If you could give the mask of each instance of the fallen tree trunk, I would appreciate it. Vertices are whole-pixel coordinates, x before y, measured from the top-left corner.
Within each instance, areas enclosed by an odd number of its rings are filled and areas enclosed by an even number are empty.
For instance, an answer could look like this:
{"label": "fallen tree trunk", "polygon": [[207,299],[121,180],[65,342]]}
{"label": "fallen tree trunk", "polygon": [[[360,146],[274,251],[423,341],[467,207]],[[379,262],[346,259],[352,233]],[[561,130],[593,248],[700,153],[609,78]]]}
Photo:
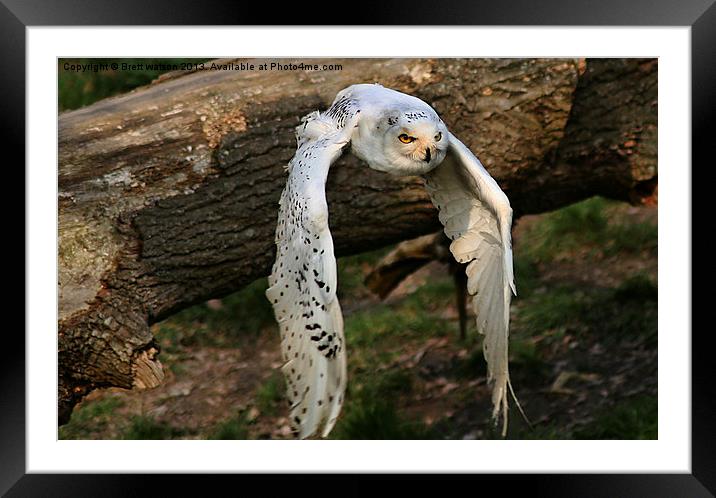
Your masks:
{"label": "fallen tree trunk", "polygon": [[[373,81],[418,96],[433,106],[449,126],[480,158],[511,199],[516,215],[545,211],[597,194],[637,203],[656,197],[656,60],[348,59],[301,62],[341,64],[341,71],[270,71],[257,68],[263,61],[251,61],[255,70],[209,70],[169,75],[154,85],[59,116],[59,422],[66,422],[76,401],[96,387],[153,387],[164,377],[149,326],[184,307],[234,291],[269,272],[274,256],[273,236],[279,196],[285,180],[284,166],[295,152],[294,128],[305,113],[326,108],[339,90],[353,83]],[[338,256],[355,253],[436,231],[441,226],[419,178],[397,178],[373,171],[348,154],[331,169],[327,188],[331,227]]]}

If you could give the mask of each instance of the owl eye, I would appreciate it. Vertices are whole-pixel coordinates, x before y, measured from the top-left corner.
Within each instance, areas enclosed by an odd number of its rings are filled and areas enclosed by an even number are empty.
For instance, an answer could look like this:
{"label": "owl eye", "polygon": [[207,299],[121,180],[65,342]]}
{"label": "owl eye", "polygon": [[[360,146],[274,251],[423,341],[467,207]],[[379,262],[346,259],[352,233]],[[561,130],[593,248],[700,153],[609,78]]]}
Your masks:
{"label": "owl eye", "polygon": [[406,134],[402,134],[398,137],[401,142],[407,144],[411,143],[417,139],[414,137],[409,136]]}
{"label": "owl eye", "polygon": [[442,133],[441,132],[437,132],[439,133],[434,137],[435,141],[440,141],[442,137]]}

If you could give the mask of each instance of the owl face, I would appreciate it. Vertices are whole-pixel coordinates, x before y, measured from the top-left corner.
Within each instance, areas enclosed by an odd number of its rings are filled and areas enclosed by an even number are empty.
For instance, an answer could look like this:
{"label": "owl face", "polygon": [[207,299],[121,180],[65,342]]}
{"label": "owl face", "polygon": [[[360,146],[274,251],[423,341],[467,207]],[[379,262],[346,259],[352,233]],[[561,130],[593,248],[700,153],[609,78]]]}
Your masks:
{"label": "owl face", "polygon": [[395,175],[422,175],[433,169],[443,161],[448,147],[448,132],[446,127],[436,115],[429,115],[423,111],[405,112],[396,115],[390,115],[379,125],[383,133],[378,135],[382,138],[380,146],[372,149],[369,161],[373,167],[379,164],[379,169]]}
{"label": "owl face", "polygon": [[446,127],[440,122],[428,119],[410,120],[406,119],[402,125],[396,126],[388,135],[388,140],[392,140],[397,151],[403,157],[397,159],[401,164],[407,161],[406,167],[421,169],[425,168],[426,172],[439,164],[444,158],[448,144]]}
{"label": "owl face", "polygon": [[413,111],[391,111],[373,115],[366,111],[359,125],[359,132],[354,134],[351,141],[353,153],[368,163],[371,168],[399,176],[425,174],[440,164],[445,157],[449,141],[447,128],[434,111],[425,108]]}

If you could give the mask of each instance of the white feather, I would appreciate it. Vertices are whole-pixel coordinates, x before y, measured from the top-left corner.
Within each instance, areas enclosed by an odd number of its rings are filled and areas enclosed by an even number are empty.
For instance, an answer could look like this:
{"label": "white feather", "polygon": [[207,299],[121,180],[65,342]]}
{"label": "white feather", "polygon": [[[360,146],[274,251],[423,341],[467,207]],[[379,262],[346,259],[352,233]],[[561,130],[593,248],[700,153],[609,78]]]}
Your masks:
{"label": "white feather", "polygon": [[280,327],[282,354],[285,364],[281,367],[286,379],[292,423],[302,439],[317,433],[327,435],[333,425],[342,404],[346,381],[345,344],[340,306],[336,297],[336,264],[331,236],[328,225],[328,213],[325,195],[325,183],[330,166],[348,142],[353,124],[340,128],[334,125],[317,113],[312,113],[297,129],[298,150],[289,164],[289,178],[281,196],[276,235],[277,255],[266,294],[273,305],[275,314]]}
{"label": "white feather", "polygon": [[510,289],[514,292],[511,240],[511,229],[512,211],[508,199],[477,158],[454,135],[450,134],[448,153],[441,165],[425,175],[427,189],[434,203],[440,210],[440,220],[445,226],[445,233],[453,239],[450,248],[457,261],[464,263],[469,262],[466,271],[468,278],[468,292],[474,296],[473,304],[477,318],[478,331],[485,335],[484,352],[488,365],[488,378],[493,388],[493,416],[497,419],[501,414],[503,418],[503,436],[507,428],[507,387],[509,383],[508,356]]}

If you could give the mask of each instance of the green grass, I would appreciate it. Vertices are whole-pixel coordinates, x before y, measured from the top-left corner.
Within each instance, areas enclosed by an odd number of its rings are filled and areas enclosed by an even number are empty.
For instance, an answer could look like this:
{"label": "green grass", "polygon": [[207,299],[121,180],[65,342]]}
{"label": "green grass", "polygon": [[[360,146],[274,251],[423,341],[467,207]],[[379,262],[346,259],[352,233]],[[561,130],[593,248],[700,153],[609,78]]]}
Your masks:
{"label": "green grass", "polygon": [[647,276],[643,274],[635,274],[622,282],[613,292],[613,298],[618,301],[623,302],[642,302],[647,301],[654,302],[658,300],[658,290],[656,284]]}
{"label": "green grass", "polygon": [[123,406],[123,401],[115,397],[107,397],[94,401],[86,401],[76,407],[69,423],[59,427],[58,439],[86,439],[96,432],[100,432],[106,429],[108,425],[113,419],[115,410]]}
{"label": "green grass", "polygon": [[604,411],[592,422],[574,432],[574,439],[593,439],[597,440],[628,439],[658,439],[658,405],[656,397],[643,395],[623,402],[612,408]]}
{"label": "green grass", "polygon": [[658,242],[658,230],[657,225],[646,223],[637,223],[633,224],[623,223],[614,225],[610,230],[609,233],[611,239],[608,244],[606,250],[606,254],[610,256],[618,254],[622,252],[633,253],[637,253],[647,251],[656,255]]}
{"label": "green grass", "polygon": [[346,294],[355,297],[371,293],[364,283],[365,272],[376,265],[380,260],[392,250],[395,246],[389,246],[383,248],[351,256],[344,257],[337,260],[338,282],[338,295],[339,299]]}
{"label": "green grass", "polygon": [[551,366],[544,360],[540,351],[534,341],[520,337],[515,337],[514,333],[511,339],[509,352],[510,356],[510,365],[519,370],[521,374],[527,379],[537,382],[543,382],[546,377],[550,374]]}
{"label": "green grass", "polygon": [[613,337],[625,335],[642,336],[655,341],[657,329],[657,286],[647,276],[639,274],[632,276],[614,288],[600,288],[568,283],[544,285],[540,273],[542,267],[560,259],[571,260],[577,251],[596,257],[596,264],[602,264],[600,257],[647,253],[647,257],[656,256],[658,231],[656,223],[633,221],[614,210],[620,203],[599,197],[595,197],[547,214],[526,229],[515,250],[515,275],[518,294],[514,328],[528,337],[546,333],[558,339],[566,333],[582,333],[591,332]]}
{"label": "green grass", "polygon": [[[550,374],[551,366],[545,360],[542,353],[531,336],[522,333],[518,335],[514,329],[510,339],[509,349],[510,359],[510,367],[520,372],[522,386],[526,382],[540,384]],[[487,376],[487,366],[481,344],[477,342],[472,348],[468,356],[457,363],[454,372],[455,376],[460,379],[473,379]]]}
{"label": "green grass", "polygon": [[523,301],[516,318],[514,326],[520,329],[526,336],[534,336],[548,331],[559,336],[564,334],[567,330],[572,329],[580,322],[585,312],[592,304],[590,298],[583,290],[568,286],[548,288],[534,294],[527,300]]}
{"label": "green grass", "polygon": [[657,335],[657,317],[658,292],[655,284],[647,276],[639,274],[626,280],[614,288],[580,288],[568,285],[547,289],[533,295],[529,299],[522,301],[513,327],[528,336],[535,336],[546,333],[558,338],[567,333],[583,334],[590,332],[608,338],[618,338],[626,336],[643,337],[655,342]]}
{"label": "green grass", "polygon": [[285,398],[286,386],[284,378],[281,372],[276,371],[268,380],[257,389],[255,396],[258,409],[263,413],[270,415],[275,415],[285,404]]}
{"label": "green grass", "polygon": [[202,62],[209,59],[180,59],[174,58],[154,59],[130,58],[114,59],[110,58],[92,59],[72,58],[72,59],[58,59],[58,101],[60,111],[75,109],[88,105],[107,97],[127,92],[139,86],[145,85],[167,71],[157,70],[104,70],[95,72],[91,71],[78,72],[64,69],[65,63],[78,64],[116,63],[143,64],[170,64],[195,63]]}
{"label": "green grass", "polygon": [[175,439],[180,437],[185,434],[184,430],[172,426],[164,422],[160,422],[148,416],[133,416],[130,420],[129,426],[125,430],[121,439],[130,440],[156,440]]}
{"label": "green grass", "polygon": [[448,333],[457,334],[457,323],[452,323],[439,316],[447,306],[454,302],[454,287],[451,278],[447,275],[428,282],[399,302],[390,304],[378,304],[370,308],[353,313],[345,319],[345,330],[348,347],[368,348],[373,347],[398,346],[406,340],[443,336]]}
{"label": "green grass", "polygon": [[620,402],[614,406],[600,411],[593,420],[571,430],[567,430],[561,425],[554,423],[539,425],[531,429],[525,427],[511,438],[516,439],[543,440],[564,440],[568,439],[585,440],[653,440],[658,438],[658,405],[656,396],[640,395]]}
{"label": "green grass", "polygon": [[615,336],[637,336],[647,338],[654,346],[657,340],[658,330],[658,290],[656,284],[647,276],[639,274],[627,279],[616,288],[611,290],[603,301],[604,306],[592,310],[591,317],[597,330],[600,323],[605,333]]}
{"label": "green grass", "polygon": [[208,439],[215,440],[233,440],[248,439],[249,435],[248,424],[243,414],[228,419],[218,424],[211,432],[208,437]]}
{"label": "green grass", "polygon": [[395,369],[373,377],[371,384],[364,385],[363,390],[364,393],[373,394],[393,398],[404,394],[408,394],[412,391],[413,385],[413,380],[412,373],[407,371]]}
{"label": "green grass", "polygon": [[547,214],[535,225],[531,226],[516,249],[516,260],[523,259],[520,265],[538,262],[552,261],[560,257],[569,256],[570,252],[578,248],[590,248],[593,254],[601,254],[612,256],[621,253],[638,253],[644,251],[655,253],[657,249],[658,229],[656,224],[648,222],[634,222],[615,215],[613,208],[620,203],[599,197],[594,197]]}
{"label": "green grass", "polygon": [[390,400],[365,396],[353,403],[350,408],[346,408],[345,414],[339,420],[331,435],[332,439],[369,440],[421,440],[434,438],[430,429],[422,423],[402,419],[398,414],[394,405]]}
{"label": "green grass", "polygon": [[444,320],[424,312],[421,313],[408,307],[391,307],[384,305],[379,305],[369,310],[353,313],[345,323],[345,333],[349,347],[367,347],[393,345],[398,345],[402,338],[406,339],[423,337],[427,335],[443,336],[448,325]]}
{"label": "green grass", "polygon": [[520,251],[515,251],[513,255],[514,259],[513,263],[517,295],[513,298],[515,302],[530,297],[540,284],[540,278],[539,269],[536,261]]}
{"label": "green grass", "polygon": [[431,439],[436,437],[433,430],[421,422],[407,419],[400,415],[396,406],[396,398],[402,394],[409,393],[412,388],[410,374],[402,371],[393,371],[375,376],[366,376],[352,380],[347,393],[343,412],[331,434],[331,439],[379,440]]}
{"label": "green grass", "polygon": [[603,236],[608,226],[605,210],[607,203],[605,199],[595,197],[547,214],[527,231],[516,252],[531,261],[550,261],[557,255],[564,252],[573,250],[580,245],[595,243]]}
{"label": "green grass", "polygon": [[268,280],[261,278],[241,290],[222,299],[220,309],[216,310],[209,308],[205,302],[186,309],[159,323],[155,335],[160,339],[163,350],[175,354],[185,348],[205,346],[218,347],[236,347],[247,337],[257,337],[261,330],[274,324],[273,310],[265,295]]}

